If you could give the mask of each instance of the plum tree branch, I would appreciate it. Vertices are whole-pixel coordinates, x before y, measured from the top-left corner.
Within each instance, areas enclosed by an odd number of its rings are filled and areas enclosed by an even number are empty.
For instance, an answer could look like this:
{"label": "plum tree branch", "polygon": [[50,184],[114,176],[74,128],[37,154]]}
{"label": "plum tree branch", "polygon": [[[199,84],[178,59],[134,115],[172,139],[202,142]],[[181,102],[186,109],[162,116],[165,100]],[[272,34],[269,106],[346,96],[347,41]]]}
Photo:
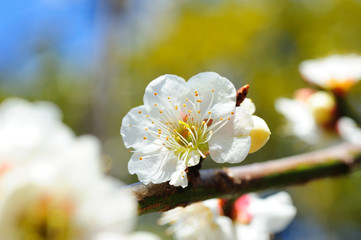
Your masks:
{"label": "plum tree branch", "polygon": [[361,145],[352,145],[347,143],[343,143],[326,149],[308,153],[260,163],[228,168],[201,170],[199,175],[195,174],[196,177],[190,179],[190,185],[186,188],[170,186],[168,182],[159,184],[152,184],[144,185],[141,183],[136,183],[128,186],[135,194],[139,203],[139,213],[142,214],[159,211],[165,211],[180,206],[185,206],[193,202],[214,198],[233,198],[245,193],[280,187],[306,183],[316,179],[336,176],[349,173],[361,165]]}

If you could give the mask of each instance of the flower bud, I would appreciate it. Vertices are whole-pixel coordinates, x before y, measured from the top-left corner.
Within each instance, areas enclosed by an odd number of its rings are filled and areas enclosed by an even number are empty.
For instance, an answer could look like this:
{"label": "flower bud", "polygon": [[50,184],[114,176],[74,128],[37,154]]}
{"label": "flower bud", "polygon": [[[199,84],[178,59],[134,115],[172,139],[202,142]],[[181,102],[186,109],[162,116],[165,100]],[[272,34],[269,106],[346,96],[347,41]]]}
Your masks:
{"label": "flower bud", "polygon": [[333,121],[333,111],[335,110],[336,104],[335,100],[332,95],[326,92],[322,91],[318,91],[310,96],[307,100],[316,122],[317,123],[321,125],[326,125],[331,122]]}
{"label": "flower bud", "polygon": [[254,128],[251,131],[249,135],[251,138],[251,146],[249,152],[249,153],[253,153],[257,151],[262,147],[265,145],[269,138],[271,133],[265,121],[261,118],[253,115],[252,118],[254,124]]}

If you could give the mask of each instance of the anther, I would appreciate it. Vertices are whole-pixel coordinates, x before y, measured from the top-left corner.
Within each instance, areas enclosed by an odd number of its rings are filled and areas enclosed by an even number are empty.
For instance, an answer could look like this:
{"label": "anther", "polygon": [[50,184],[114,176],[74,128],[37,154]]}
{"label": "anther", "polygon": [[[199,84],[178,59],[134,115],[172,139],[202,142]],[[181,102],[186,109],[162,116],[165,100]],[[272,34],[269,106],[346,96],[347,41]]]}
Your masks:
{"label": "anther", "polygon": [[202,100],[198,99],[197,102],[202,102]]}
{"label": "anther", "polygon": [[177,132],[177,130],[175,129],[172,131]]}
{"label": "anther", "polygon": [[200,111],[199,109],[198,113],[202,112]]}
{"label": "anther", "polygon": [[209,111],[208,114],[211,114],[211,111]]}
{"label": "anther", "polygon": [[157,104],[154,104],[155,107],[157,107]]}
{"label": "anther", "polygon": [[166,97],[168,98],[169,101],[170,99],[170,97]]}
{"label": "anther", "polygon": [[220,121],[224,120],[222,119],[224,118],[220,118]]}
{"label": "anther", "polygon": [[158,112],[163,113],[163,111],[161,110]]}
{"label": "anther", "polygon": [[149,115],[146,115],[146,117],[149,117]]}
{"label": "anther", "polygon": [[178,110],[178,106],[175,106],[175,109]]}
{"label": "anther", "polygon": [[146,140],[148,138],[144,137],[143,136],[143,140]]}
{"label": "anther", "polygon": [[154,95],[156,96],[157,94],[155,91]]}
{"label": "anther", "polygon": [[214,91],[216,90],[212,89],[212,93],[214,93]]}
{"label": "anther", "polygon": [[145,128],[146,131],[148,131],[148,128]]}
{"label": "anther", "polygon": [[129,124],[129,127],[132,127],[132,124]]}
{"label": "anther", "polygon": [[235,112],[231,112],[232,116],[234,113]]}
{"label": "anther", "polygon": [[183,107],[186,107],[186,104],[183,104]]}
{"label": "anther", "polygon": [[228,117],[228,120],[230,120],[230,117]]}
{"label": "anther", "polygon": [[204,121],[202,121],[202,125],[205,125],[207,123]]}
{"label": "anther", "polygon": [[139,111],[138,113],[141,114],[143,112]]}
{"label": "anther", "polygon": [[142,160],[143,158],[144,157],[139,157],[139,160]]}
{"label": "anther", "polygon": [[188,112],[191,113],[193,112],[189,109]]}
{"label": "anther", "polygon": [[187,99],[186,97],[185,101],[189,101],[188,97]]}

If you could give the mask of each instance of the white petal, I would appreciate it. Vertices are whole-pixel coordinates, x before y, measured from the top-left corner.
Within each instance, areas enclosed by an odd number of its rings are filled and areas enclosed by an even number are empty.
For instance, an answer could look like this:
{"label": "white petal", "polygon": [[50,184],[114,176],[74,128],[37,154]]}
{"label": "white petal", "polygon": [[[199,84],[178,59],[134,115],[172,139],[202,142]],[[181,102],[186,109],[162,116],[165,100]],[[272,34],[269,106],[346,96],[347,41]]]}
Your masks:
{"label": "white petal", "polygon": [[144,145],[145,142],[143,138],[148,135],[145,128],[151,129],[152,127],[151,121],[146,117],[147,113],[146,107],[143,105],[134,108],[130,110],[124,118],[123,118],[120,132],[123,138],[123,141],[126,148],[130,148],[131,147],[136,148],[140,146]]}
{"label": "white petal", "polygon": [[269,232],[265,232],[252,225],[239,224],[235,224],[237,239],[242,240],[270,240],[270,234]]}
{"label": "white petal", "polygon": [[289,125],[291,133],[306,142],[310,144],[314,144],[318,142],[320,134],[313,116],[311,111],[308,109],[307,105],[301,102],[294,100],[285,98],[281,98],[275,101],[275,106],[277,111],[285,116],[285,118],[289,121]]}
{"label": "white petal", "polygon": [[171,177],[171,182],[170,180],[169,184],[178,187],[176,186],[180,186],[184,188],[188,186],[187,173],[185,171],[186,166],[179,166],[177,170],[177,171],[174,172]]}
{"label": "white petal", "polygon": [[250,98],[245,98],[242,103],[241,103],[239,107],[249,114],[249,115],[253,115],[255,113],[256,109],[255,105]]}
{"label": "white petal", "polygon": [[232,137],[219,135],[215,135],[210,139],[209,144],[209,152],[211,157],[215,162],[220,163],[226,163],[224,162],[233,163],[238,163],[244,160],[248,154],[250,147],[251,143],[251,139],[249,136],[239,137]]}
{"label": "white petal", "polygon": [[125,188],[123,188],[119,181],[116,180],[109,177],[104,178],[98,183],[93,186],[87,200],[81,204],[78,216],[78,221],[85,222],[89,233],[105,230],[121,233],[129,233],[134,227],[136,222],[137,212],[137,200],[131,191]]}
{"label": "white petal", "polygon": [[143,148],[139,152],[135,152],[128,163],[128,169],[131,174],[137,174],[138,178],[142,183],[147,184],[151,182],[155,183],[159,183],[167,181],[171,179],[171,175],[176,171],[176,167],[178,162],[178,159],[174,152],[165,148],[160,147],[156,145],[152,145],[150,144]]}
{"label": "white petal", "polygon": [[214,90],[214,97],[213,102],[210,109],[209,109],[212,113],[212,117],[217,118],[228,116],[234,110],[236,101],[236,90],[233,84],[227,79],[213,72],[204,72],[196,75],[189,79],[187,83],[192,92],[198,91],[199,95],[199,99],[202,100],[201,109],[202,113],[204,113],[206,119],[208,107],[211,102],[212,90]]}
{"label": "white petal", "polygon": [[261,231],[272,233],[276,233],[283,230],[292,220],[295,216],[296,212],[296,208],[292,205],[292,201],[289,195],[285,192],[281,192],[264,199],[253,197],[250,202],[249,211],[253,216],[251,223],[254,227],[256,227]]}
{"label": "white petal", "polygon": [[351,80],[355,81],[359,81],[361,78],[361,56],[353,54],[347,55],[335,55],[324,58],[313,60],[309,60],[305,61],[300,64],[300,71],[303,76],[308,80],[320,86],[324,87],[328,87],[330,81],[335,81],[341,83]]}
{"label": "white petal", "polygon": [[205,240],[210,239],[218,240],[222,239],[227,240],[232,240],[236,239],[236,235],[234,226],[232,221],[229,217],[221,216],[217,216],[215,219],[215,223],[219,226],[219,230],[217,231],[210,232],[209,235]]}
{"label": "white petal", "polygon": [[232,129],[232,123],[233,125],[233,130],[230,130],[233,132],[233,136],[245,136],[249,135],[249,134],[254,127],[254,124],[250,114],[244,111],[244,109],[242,108],[237,107],[236,110],[234,119],[231,122],[231,124],[227,124],[225,127],[225,129]]}
{"label": "white petal", "polygon": [[198,164],[200,160],[200,155],[198,151],[194,150],[192,152],[191,150],[188,156],[188,161],[187,159],[188,163],[187,166],[189,167],[194,166]]}
{"label": "white petal", "polygon": [[[186,96],[189,92],[187,85],[184,79],[175,75],[166,74],[168,75],[163,75],[155,79],[149,83],[145,90],[144,99],[143,97],[144,104],[147,108],[151,109],[155,109],[154,104],[158,104],[158,107],[163,107],[162,111],[163,110],[175,105],[179,105],[180,103],[185,101]],[[170,104],[169,99],[171,102]]]}
{"label": "white petal", "polygon": [[341,137],[345,140],[354,144],[360,144],[361,142],[361,128],[357,126],[356,122],[352,119],[348,117],[342,117],[337,123],[337,129]]}
{"label": "white petal", "polygon": [[102,232],[95,235],[97,236],[92,237],[91,240],[160,240],[160,238],[154,234],[147,232],[139,231],[132,233],[127,234],[123,234],[115,232],[111,232],[110,231],[106,232]]}

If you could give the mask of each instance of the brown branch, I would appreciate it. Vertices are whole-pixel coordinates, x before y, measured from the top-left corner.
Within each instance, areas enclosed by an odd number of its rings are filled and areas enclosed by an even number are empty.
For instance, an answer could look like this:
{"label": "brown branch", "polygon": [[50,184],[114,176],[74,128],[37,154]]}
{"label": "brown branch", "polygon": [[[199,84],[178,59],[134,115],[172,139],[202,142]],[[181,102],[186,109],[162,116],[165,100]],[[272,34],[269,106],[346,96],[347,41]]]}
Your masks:
{"label": "brown branch", "polygon": [[302,184],[312,180],[349,173],[357,167],[361,162],[361,145],[356,146],[346,143],[322,150],[300,155],[265,162],[230,168],[201,170],[199,178],[191,183],[187,188],[169,186],[168,182],[160,184],[153,184],[145,185],[138,183],[128,186],[135,194],[139,203],[139,213],[142,214],[159,211],[165,211],[178,206],[184,206],[194,202],[214,198],[233,198],[242,194],[273,188],[298,184]]}

